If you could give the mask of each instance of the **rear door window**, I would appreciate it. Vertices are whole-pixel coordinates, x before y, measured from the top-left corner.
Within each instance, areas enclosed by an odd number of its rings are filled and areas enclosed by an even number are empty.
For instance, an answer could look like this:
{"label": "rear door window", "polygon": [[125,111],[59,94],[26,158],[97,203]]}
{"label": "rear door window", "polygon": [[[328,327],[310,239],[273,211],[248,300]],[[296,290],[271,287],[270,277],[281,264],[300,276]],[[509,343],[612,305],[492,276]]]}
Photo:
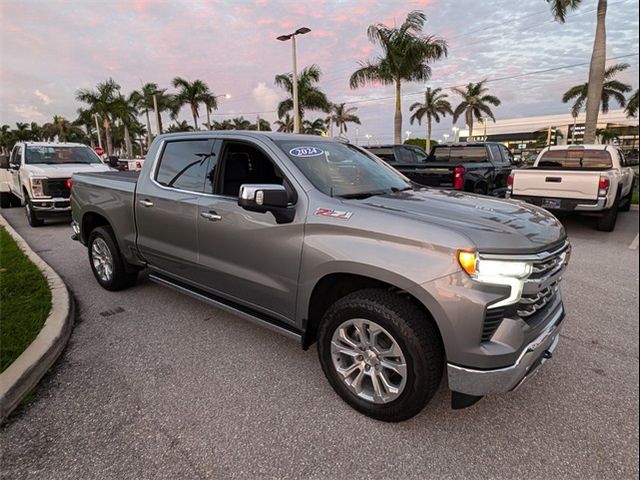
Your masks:
{"label": "rear door window", "polygon": [[503,163],[504,161],[501,151],[498,145],[492,145],[494,144],[488,146],[491,152],[494,162],[499,163]]}
{"label": "rear door window", "polygon": [[457,164],[462,163],[479,163],[488,161],[486,148],[482,145],[478,146],[471,145],[469,146],[435,147],[433,151],[431,161],[436,162]]}
{"label": "rear door window", "polygon": [[502,152],[503,159],[505,163],[512,164],[514,163],[514,158],[512,153],[507,147],[503,145],[499,145],[499,147]]}
{"label": "rear door window", "polygon": [[396,151],[398,158],[399,163],[416,163],[417,159],[414,153],[410,148],[403,146],[396,147]]}
{"label": "rear door window", "polygon": [[203,193],[208,171],[212,169],[209,161],[212,153],[213,139],[194,139],[192,140],[170,141],[165,145],[156,174],[156,180],[161,186],[199,193]]}
{"label": "rear door window", "polygon": [[605,150],[600,150],[580,148],[575,149],[553,150],[548,150],[543,153],[538,163],[538,168],[555,169],[571,169],[600,170],[612,168],[612,161],[610,153]]}

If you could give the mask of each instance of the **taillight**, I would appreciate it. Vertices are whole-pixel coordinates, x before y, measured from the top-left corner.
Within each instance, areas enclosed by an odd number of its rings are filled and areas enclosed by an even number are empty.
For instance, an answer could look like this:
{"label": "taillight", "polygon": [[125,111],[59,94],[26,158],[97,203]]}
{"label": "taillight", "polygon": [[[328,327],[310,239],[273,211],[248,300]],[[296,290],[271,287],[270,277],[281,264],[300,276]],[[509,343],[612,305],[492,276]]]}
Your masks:
{"label": "taillight", "polygon": [[599,180],[599,190],[598,195],[601,196],[606,196],[608,192],[610,185],[610,181],[608,177],[602,176],[601,176]]}
{"label": "taillight", "polygon": [[142,168],[141,162],[137,161],[136,164],[136,169],[138,169],[138,170]]}
{"label": "taillight", "polygon": [[72,179],[70,178],[66,180],[66,187],[70,190],[72,186]]}
{"label": "taillight", "polygon": [[514,182],[514,174],[510,174],[507,179],[507,185],[510,187],[512,187]]}
{"label": "taillight", "polygon": [[462,166],[456,166],[454,169],[454,174],[453,189],[456,190],[463,190],[464,188],[464,180],[465,168]]}

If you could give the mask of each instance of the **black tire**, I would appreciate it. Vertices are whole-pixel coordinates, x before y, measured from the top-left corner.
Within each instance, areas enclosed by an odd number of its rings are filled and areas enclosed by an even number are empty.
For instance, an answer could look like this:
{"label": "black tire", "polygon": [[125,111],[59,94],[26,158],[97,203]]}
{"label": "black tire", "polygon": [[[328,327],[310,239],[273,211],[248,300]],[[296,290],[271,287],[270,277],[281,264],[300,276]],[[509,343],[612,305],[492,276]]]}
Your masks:
{"label": "black tire", "polygon": [[11,205],[11,193],[9,192],[0,192],[0,208],[9,208]]}
{"label": "black tire", "polygon": [[619,208],[619,211],[626,212],[630,211],[634,189],[635,187],[635,178],[632,183],[631,188],[629,192],[624,198]]}
{"label": "black tire", "polygon": [[13,207],[20,207],[21,205],[21,199],[12,193],[9,194],[10,198],[10,206]]}
{"label": "black tire", "polygon": [[39,227],[44,225],[44,220],[39,218],[33,209],[28,195],[25,191],[25,198],[24,202],[25,212],[28,222],[31,227]]}
{"label": "black tire", "polygon": [[612,232],[615,228],[617,220],[618,213],[620,206],[620,198],[618,194],[611,208],[603,212],[601,216],[598,218],[597,225],[597,230],[602,231],[608,232]]}
{"label": "black tire", "polygon": [[[397,422],[409,419],[419,413],[435,394],[441,382],[445,358],[441,339],[434,323],[418,307],[394,293],[377,289],[369,289],[355,292],[340,299],[329,308],[322,319],[318,334],[318,352],[321,365],[329,382],[342,399],[356,410],[370,417],[387,422]],[[377,403],[361,398],[351,391],[334,365],[331,350],[331,342],[334,333],[339,326],[350,319],[364,319],[377,324],[389,332],[400,347],[405,358],[407,368],[405,386],[397,398],[387,403]]]}
{"label": "black tire", "polygon": [[[129,266],[122,256],[115,240],[115,236],[111,227],[106,225],[92,229],[87,243],[89,260],[92,271],[99,284],[104,288],[111,291],[119,291],[131,287],[136,283],[138,273],[137,269]],[[106,279],[100,277],[94,264],[93,249],[93,244],[99,239],[103,240],[111,256],[112,264],[112,273],[110,277]]]}
{"label": "black tire", "polygon": [[478,184],[474,187],[474,193],[481,195],[487,195],[488,193],[488,187],[486,184],[482,183]]}

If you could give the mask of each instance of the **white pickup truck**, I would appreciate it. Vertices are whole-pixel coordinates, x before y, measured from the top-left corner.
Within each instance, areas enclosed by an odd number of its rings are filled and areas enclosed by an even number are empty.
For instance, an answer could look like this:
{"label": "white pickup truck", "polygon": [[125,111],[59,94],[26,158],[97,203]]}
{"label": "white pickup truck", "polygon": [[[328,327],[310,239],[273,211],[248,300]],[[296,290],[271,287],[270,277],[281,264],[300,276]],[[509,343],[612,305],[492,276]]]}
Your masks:
{"label": "white pickup truck", "polygon": [[71,217],[70,195],[71,177],[74,173],[89,172],[102,172],[112,170],[109,166],[104,164],[91,148],[83,144],[76,143],[20,142],[14,146],[9,157],[0,163],[0,207],[6,208],[24,205],[29,224],[34,227],[42,225],[45,218]]}
{"label": "white pickup truck", "polygon": [[597,228],[603,231],[612,231],[615,227],[618,211],[629,211],[631,203],[635,179],[635,174],[632,166],[638,162],[626,160],[623,153],[618,147],[610,145],[569,145],[547,147],[539,155],[532,168],[514,170],[508,180],[507,198],[522,200],[555,212],[568,212],[593,213],[599,216]]}

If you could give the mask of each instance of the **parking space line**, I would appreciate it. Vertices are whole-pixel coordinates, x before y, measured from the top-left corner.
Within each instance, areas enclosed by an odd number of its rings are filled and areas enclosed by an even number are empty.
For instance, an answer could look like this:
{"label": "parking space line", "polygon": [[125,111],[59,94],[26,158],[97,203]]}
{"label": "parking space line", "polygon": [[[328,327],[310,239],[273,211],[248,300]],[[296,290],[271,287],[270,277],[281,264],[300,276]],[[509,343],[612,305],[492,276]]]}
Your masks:
{"label": "parking space line", "polygon": [[637,234],[633,241],[631,243],[628,248],[632,250],[636,250],[638,249],[639,241],[640,234]]}

